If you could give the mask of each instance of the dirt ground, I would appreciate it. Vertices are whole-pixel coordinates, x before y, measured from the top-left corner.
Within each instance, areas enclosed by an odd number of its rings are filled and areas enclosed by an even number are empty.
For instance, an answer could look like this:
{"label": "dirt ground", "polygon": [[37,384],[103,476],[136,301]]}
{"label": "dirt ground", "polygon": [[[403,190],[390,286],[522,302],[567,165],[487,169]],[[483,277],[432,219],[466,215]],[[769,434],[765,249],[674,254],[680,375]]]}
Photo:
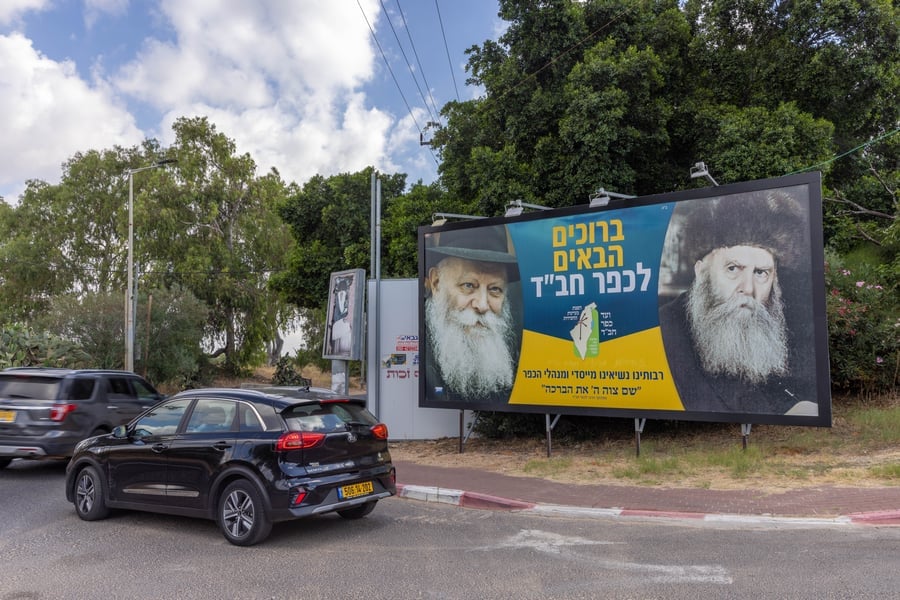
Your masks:
{"label": "dirt ground", "polygon": [[[470,435],[461,454],[459,437],[434,440],[390,442],[393,459],[443,467],[465,467],[518,476],[545,478],[565,483],[584,483],[716,489],[764,489],[774,491],[801,487],[838,486],[900,486],[900,450],[895,443],[878,441],[847,419],[842,408],[846,404],[837,399],[833,403],[833,425],[830,429],[757,425],[752,428],[745,449],[739,425],[648,422],[640,441],[639,456],[632,419],[610,419],[610,425],[591,440],[580,440],[552,437],[549,457],[546,437],[542,436],[496,440]],[[330,387],[330,376],[305,368],[302,374],[319,387]],[[879,400],[885,406],[900,406],[900,397]],[[350,378],[350,392],[363,391],[357,378]],[[267,370],[257,371],[255,378],[266,382]]]}
{"label": "dirt ground", "polygon": [[[500,440],[470,439],[460,454],[458,438],[429,441],[392,442],[390,447],[394,459],[436,466],[476,468],[509,475],[544,478],[564,483],[677,487],[712,489],[763,489],[772,491],[829,485],[863,487],[900,486],[896,468],[900,463],[900,449],[885,449],[853,457],[828,450],[799,452],[773,446],[769,440],[755,440],[752,433],[745,452],[739,431],[725,441],[718,436],[699,446],[689,441],[667,440],[663,445],[643,437],[639,457],[634,441],[619,440],[554,443],[548,459],[546,440],[524,439]],[[746,460],[738,455],[743,452],[750,453]],[[726,442],[731,449],[721,449]],[[888,473],[879,476],[883,467]]]}

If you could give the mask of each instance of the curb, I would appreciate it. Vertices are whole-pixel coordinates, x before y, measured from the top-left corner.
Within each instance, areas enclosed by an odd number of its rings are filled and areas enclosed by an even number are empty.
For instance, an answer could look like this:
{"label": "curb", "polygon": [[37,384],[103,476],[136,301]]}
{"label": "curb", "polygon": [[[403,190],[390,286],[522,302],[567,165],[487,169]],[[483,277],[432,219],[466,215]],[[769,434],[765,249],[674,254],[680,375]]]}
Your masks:
{"label": "curb", "polygon": [[453,489],[425,486],[397,484],[397,497],[432,502],[446,503],[468,508],[490,509],[497,510],[525,510],[534,509],[537,505],[533,503],[518,501],[484,494]]}
{"label": "curb", "polygon": [[699,521],[709,523],[734,523],[763,525],[828,526],[864,525],[881,526],[900,526],[900,510],[855,513],[848,515],[829,518],[803,517],[783,517],[767,515],[714,514],[687,512],[614,508],[595,508],[532,503],[461,490],[428,486],[397,484],[397,497],[428,502],[446,503],[466,508],[527,511],[548,515],[612,518],[661,518]]}

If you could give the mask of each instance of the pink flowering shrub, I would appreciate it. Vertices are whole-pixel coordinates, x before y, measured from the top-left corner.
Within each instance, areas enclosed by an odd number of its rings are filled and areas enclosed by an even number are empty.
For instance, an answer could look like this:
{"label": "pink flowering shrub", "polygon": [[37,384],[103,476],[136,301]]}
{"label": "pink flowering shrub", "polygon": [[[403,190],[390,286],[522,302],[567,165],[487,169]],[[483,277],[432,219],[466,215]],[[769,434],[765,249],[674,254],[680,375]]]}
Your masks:
{"label": "pink flowering shrub", "polygon": [[829,351],[832,384],[834,388],[857,393],[882,393],[896,391],[900,374],[900,304],[896,285],[877,280],[877,270],[865,274],[856,273],[835,263],[840,259],[832,258],[825,266],[826,302],[829,336]]}

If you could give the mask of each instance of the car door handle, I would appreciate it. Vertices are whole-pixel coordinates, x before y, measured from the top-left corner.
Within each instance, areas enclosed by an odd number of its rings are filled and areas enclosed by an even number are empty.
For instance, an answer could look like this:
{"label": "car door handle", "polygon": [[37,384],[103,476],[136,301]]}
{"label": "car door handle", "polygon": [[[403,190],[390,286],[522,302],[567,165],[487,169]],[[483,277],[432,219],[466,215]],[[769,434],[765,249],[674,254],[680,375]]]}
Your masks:
{"label": "car door handle", "polygon": [[150,448],[155,452],[160,453],[167,449],[168,445],[166,444],[158,443],[154,445]]}
{"label": "car door handle", "polygon": [[227,449],[231,447],[230,443],[223,441],[221,441],[214,444],[213,443],[213,447],[218,450],[223,450]]}

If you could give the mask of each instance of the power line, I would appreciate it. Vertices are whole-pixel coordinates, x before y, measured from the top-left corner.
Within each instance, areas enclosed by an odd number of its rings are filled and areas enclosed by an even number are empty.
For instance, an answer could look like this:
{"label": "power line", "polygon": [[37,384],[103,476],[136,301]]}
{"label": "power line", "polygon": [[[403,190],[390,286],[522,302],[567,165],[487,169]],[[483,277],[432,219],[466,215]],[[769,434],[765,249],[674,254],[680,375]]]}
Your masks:
{"label": "power line", "polygon": [[426,77],[424,68],[418,55],[415,44],[412,37],[410,27],[405,17],[404,12],[400,4],[399,0],[395,0],[409,40],[424,83],[433,107],[435,115],[439,116],[433,116],[434,121],[439,121],[440,110],[438,109]]}
{"label": "power line", "polygon": [[900,128],[898,128],[861,144],[839,155],[837,155],[827,160],[805,168],[789,173],[788,175],[805,172],[832,163],[857,151],[864,148],[895,135],[900,132]]}
{"label": "power line", "polygon": [[452,61],[450,55],[446,37],[445,30],[441,16],[438,0],[435,0],[435,6],[437,13],[446,53],[456,95],[457,101],[460,101],[459,93],[455,77]]}
{"label": "power line", "polygon": [[398,46],[420,96],[423,101],[431,119],[432,120],[437,120],[420,86],[413,67],[408,58],[398,35],[392,21],[388,15],[388,12],[383,0],[379,0],[384,14],[394,36]]}
{"label": "power line", "polygon": [[[364,10],[359,0],[356,1],[369,29],[370,33],[378,48],[384,62],[415,126],[421,137],[424,136],[424,131],[417,121],[413,112],[391,67],[386,55]],[[429,149],[436,166],[439,166],[439,162],[430,147]]]}

